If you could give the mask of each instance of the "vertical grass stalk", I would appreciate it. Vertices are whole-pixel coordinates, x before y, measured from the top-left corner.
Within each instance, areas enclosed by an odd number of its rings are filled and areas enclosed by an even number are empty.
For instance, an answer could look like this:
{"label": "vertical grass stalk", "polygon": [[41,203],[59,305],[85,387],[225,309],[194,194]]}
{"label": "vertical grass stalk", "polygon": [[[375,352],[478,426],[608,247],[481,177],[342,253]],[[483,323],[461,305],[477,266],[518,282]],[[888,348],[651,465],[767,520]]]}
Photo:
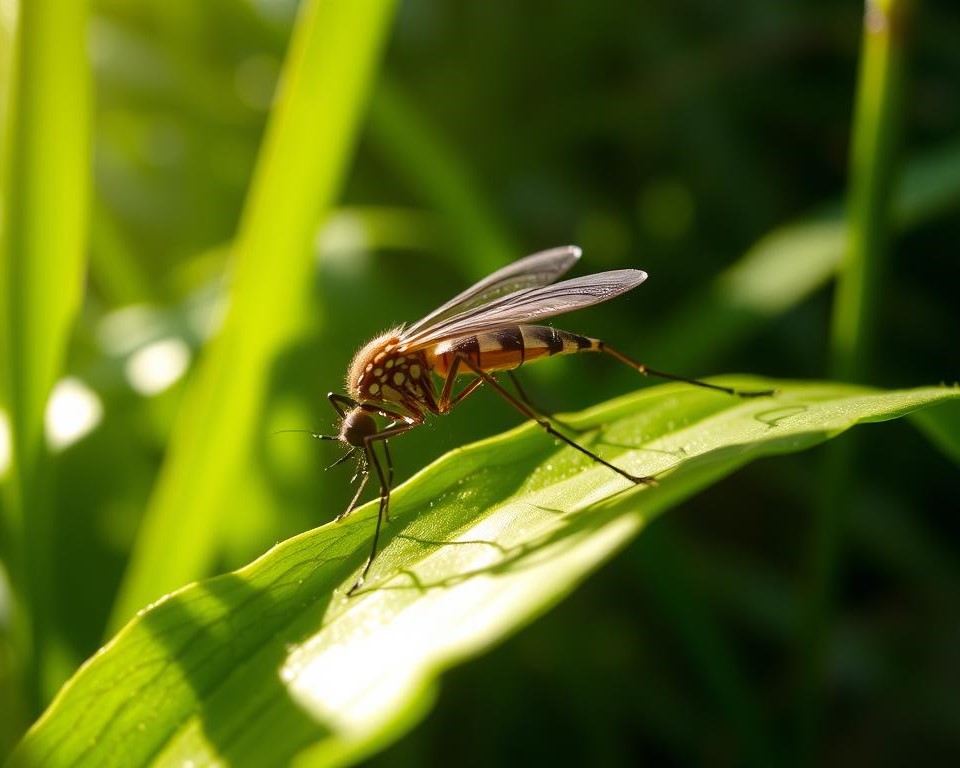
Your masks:
{"label": "vertical grass stalk", "polygon": [[896,153],[899,135],[899,114],[906,3],[901,0],[867,0],[864,21],[864,31],[851,146],[850,177],[846,219],[847,245],[837,284],[832,329],[833,375],[842,380],[858,380],[866,375],[874,347],[877,312],[883,289],[889,238],[892,227],[892,194],[897,166]]}
{"label": "vertical grass stalk", "polygon": [[173,430],[167,458],[146,513],[112,618],[114,629],[147,603],[207,573],[217,555],[220,532],[228,522],[230,493],[250,457],[257,424],[275,361],[303,326],[314,277],[314,238],[318,225],[336,197],[356,139],[362,111],[393,11],[393,0],[346,3],[335,0],[307,0],[301,8],[234,247],[227,313],[223,328],[204,354],[191,380]]}
{"label": "vertical grass stalk", "polygon": [[[837,282],[831,340],[832,374],[841,380],[858,381],[867,377],[876,335],[877,315],[883,292],[889,238],[892,230],[892,194],[897,166],[896,158],[899,133],[899,110],[907,2],[900,0],[866,0],[862,44],[851,145],[850,176],[845,225],[846,247]],[[813,761],[819,735],[836,580],[845,510],[852,498],[853,448],[849,440],[840,442],[827,453],[822,492],[818,501],[809,548],[807,595],[800,651],[797,731],[800,763]]]}
{"label": "vertical grass stalk", "polygon": [[25,696],[33,710],[59,685],[48,665],[54,630],[52,512],[48,457],[44,436],[44,418],[47,400],[62,370],[73,323],[80,305],[85,264],[90,176],[90,73],[86,49],[87,4],[85,0],[31,0],[20,5],[8,83],[2,153],[2,213],[0,217],[0,301],[2,305],[2,389],[11,424],[11,468],[6,483],[1,553],[10,567],[15,606],[14,630],[19,633],[18,664],[24,670]]}

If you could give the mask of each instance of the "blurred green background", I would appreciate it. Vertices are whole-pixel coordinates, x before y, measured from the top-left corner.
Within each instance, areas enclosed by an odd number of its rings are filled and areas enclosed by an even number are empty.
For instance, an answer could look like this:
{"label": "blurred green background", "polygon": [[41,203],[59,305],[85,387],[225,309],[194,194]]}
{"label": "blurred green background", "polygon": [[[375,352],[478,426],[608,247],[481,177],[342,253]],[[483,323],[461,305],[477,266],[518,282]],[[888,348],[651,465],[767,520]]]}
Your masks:
{"label": "blurred green background", "polygon": [[[339,390],[353,350],[386,327],[415,320],[477,278],[527,252],[571,242],[585,249],[579,272],[642,267],[651,278],[632,295],[557,323],[602,338],[652,366],[692,376],[738,371],[791,378],[828,378],[838,217],[846,189],[863,12],[856,2],[527,2],[411,0],[397,5],[346,157],[335,205],[318,217],[308,302],[292,311],[281,354],[271,361],[244,471],[231,477],[230,499],[204,570],[211,574],[243,565],[283,538],[332,519],[350,499],[349,468],[323,473],[338,452],[281,429],[336,430],[325,392]],[[740,764],[773,751],[787,763],[898,765],[908,761],[942,763],[960,755],[960,530],[956,465],[906,422],[865,429],[845,478],[848,489],[821,680],[815,681],[813,738],[805,723],[804,617],[815,516],[827,482],[827,450],[756,464],[661,520],[561,606],[482,659],[446,674],[434,712],[417,729],[372,761],[381,765],[510,764]],[[38,693],[43,703],[129,612],[113,607],[198,357],[220,314],[230,259],[297,11],[294,0],[94,0],[87,28],[92,80],[92,172],[85,291],[65,362],[78,403],[92,414],[53,450],[48,647]],[[947,1],[919,3],[901,41],[906,49],[890,267],[879,290],[875,354],[861,380],[878,386],[905,387],[956,380],[960,362],[957,250],[960,201],[960,16]],[[636,375],[611,360],[562,359],[522,372],[529,394],[548,411],[574,410],[638,387]],[[442,453],[515,424],[518,415],[483,392],[450,415],[394,443],[400,478]],[[7,590],[0,591],[1,755],[37,712],[21,687],[14,615]],[[349,67],[350,39],[340,40],[332,76]],[[759,243],[769,246],[773,267],[749,269]],[[175,547],[201,534],[186,528],[166,532]],[[247,385],[228,376],[218,382],[224,392]],[[280,149],[295,159],[307,144]]]}

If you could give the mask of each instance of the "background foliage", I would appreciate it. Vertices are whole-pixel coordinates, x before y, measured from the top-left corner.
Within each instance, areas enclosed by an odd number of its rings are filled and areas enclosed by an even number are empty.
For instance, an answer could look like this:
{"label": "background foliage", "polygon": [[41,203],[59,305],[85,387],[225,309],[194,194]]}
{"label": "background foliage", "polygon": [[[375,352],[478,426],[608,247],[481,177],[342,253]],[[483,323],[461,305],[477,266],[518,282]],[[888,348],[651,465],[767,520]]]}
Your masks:
{"label": "background foliage", "polygon": [[[0,719],[4,753],[65,678],[133,611],[165,590],[131,586],[130,554],[158,544],[141,529],[142,514],[160,504],[153,495],[163,459],[188,431],[181,408],[203,365],[158,394],[146,395],[130,386],[137,353],[164,339],[184,343],[194,356],[215,326],[226,274],[249,250],[268,257],[262,275],[287,274],[282,253],[314,241],[318,262],[245,322],[236,342],[267,336],[281,353],[256,369],[263,382],[225,372],[210,396],[249,399],[249,433],[239,445],[210,439],[203,452],[234,452],[242,471],[226,476],[215,523],[192,517],[164,530],[169,553],[203,550],[174,583],[245,564],[276,541],[323,522],[348,499],[348,473],[319,472],[335,455],[281,428],[333,429],[323,394],[338,389],[353,348],[391,324],[415,319],[473,279],[527,251],[572,241],[585,248],[584,271],[638,265],[652,276],[635,295],[569,319],[567,326],[605,338],[657,367],[693,374],[736,369],[794,378],[828,377],[833,293],[829,277],[844,246],[839,206],[847,191],[862,8],[829,2],[515,4],[410,0],[366,24],[326,8],[317,40],[290,38],[298,10],[292,0],[185,3],[97,0],[75,24],[89,32],[90,104],[49,130],[40,148],[89,137],[94,159],[88,200],[47,194],[33,227],[56,227],[66,209],[74,249],[87,255],[87,283],[63,369],[95,392],[103,411],[98,427],[51,457],[47,521],[38,533],[50,577],[33,602],[45,633],[39,668],[23,672],[24,641],[3,591]],[[828,763],[943,760],[959,751],[956,466],[905,422],[872,430],[841,475],[846,495],[821,674],[810,677],[805,619],[817,546],[815,513],[834,482],[823,451],[756,464],[663,519],[561,606],[480,661],[449,673],[431,718],[375,761],[387,764],[445,763],[454,752],[479,765],[535,759],[560,763],[654,761],[738,764],[744,760],[743,694],[762,716],[762,732],[805,759]],[[956,379],[959,361],[956,246],[960,178],[957,19],[948,2],[919,4],[903,38],[908,53],[896,116],[900,149],[888,162],[894,186],[888,276],[874,285],[876,353],[860,377],[874,385],[904,387]],[[562,360],[528,370],[528,387],[549,410],[575,409],[636,387],[636,378],[607,360]],[[396,445],[401,478],[454,446],[517,423],[488,393]],[[278,73],[296,55],[335,74],[298,134],[272,109]],[[0,3],[4,119],[28,114],[10,110],[12,2]],[[272,250],[266,220],[299,211],[310,238]],[[271,182],[267,117],[277,135],[296,137],[272,151],[291,165]],[[4,162],[5,215],[19,203],[16,164]],[[59,69],[61,92],[84,92],[83,71]],[[48,169],[51,189],[70,190],[76,168]],[[16,564],[5,522],[4,566],[16,586]],[[356,120],[329,132],[349,104],[359,105]],[[5,342],[25,332],[6,315]],[[283,85],[310,87],[288,66]],[[376,23],[384,24],[382,61],[378,60]],[[15,516],[7,494],[4,521]]]}

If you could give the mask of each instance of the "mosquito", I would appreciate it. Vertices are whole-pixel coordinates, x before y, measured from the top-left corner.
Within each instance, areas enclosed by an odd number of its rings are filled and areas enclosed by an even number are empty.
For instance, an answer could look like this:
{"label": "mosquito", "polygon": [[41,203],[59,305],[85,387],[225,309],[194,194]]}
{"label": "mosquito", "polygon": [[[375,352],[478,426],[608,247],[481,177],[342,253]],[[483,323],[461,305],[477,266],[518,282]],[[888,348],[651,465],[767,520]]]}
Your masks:
{"label": "mosquito", "polygon": [[[347,395],[329,393],[327,398],[342,419],[338,435],[312,435],[318,439],[337,441],[349,449],[331,468],[357,455],[359,485],[347,509],[335,519],[342,520],[356,508],[373,469],[380,484],[379,509],[371,550],[358,578],[347,594],[351,595],[364,584],[376,555],[382,523],[389,520],[389,503],[394,471],[388,441],[424,423],[428,415],[444,415],[485,383],[524,416],[535,421],[547,433],[637,485],[655,484],[654,477],[635,475],[596,454],[556,429],[553,422],[532,405],[518,385],[516,396],[502,386],[495,376],[547,357],[592,352],[608,354],[644,375],[682,382],[740,397],[772,395],[774,390],[740,390],[654,370],[599,340],[533,322],[601,303],[634,289],[648,278],[646,272],[635,269],[614,270],[557,282],[580,258],[580,247],[564,246],[532,254],[493,273],[410,326],[398,326],[370,341],[356,353],[346,376]],[[460,376],[469,380],[455,392],[455,382]],[[374,446],[382,444],[383,464]],[[382,428],[374,416],[388,420]]]}

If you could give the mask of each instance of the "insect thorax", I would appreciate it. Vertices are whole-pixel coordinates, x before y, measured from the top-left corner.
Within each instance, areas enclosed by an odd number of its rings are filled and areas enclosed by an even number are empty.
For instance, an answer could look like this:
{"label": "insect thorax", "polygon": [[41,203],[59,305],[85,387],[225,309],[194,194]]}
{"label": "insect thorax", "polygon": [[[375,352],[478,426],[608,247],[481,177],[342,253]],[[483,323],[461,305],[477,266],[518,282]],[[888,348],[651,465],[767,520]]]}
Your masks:
{"label": "insect thorax", "polygon": [[349,369],[347,388],[353,398],[360,402],[379,402],[403,405],[416,411],[434,410],[435,395],[427,361],[422,351],[408,353],[399,340],[396,329],[375,339],[358,351]]}

